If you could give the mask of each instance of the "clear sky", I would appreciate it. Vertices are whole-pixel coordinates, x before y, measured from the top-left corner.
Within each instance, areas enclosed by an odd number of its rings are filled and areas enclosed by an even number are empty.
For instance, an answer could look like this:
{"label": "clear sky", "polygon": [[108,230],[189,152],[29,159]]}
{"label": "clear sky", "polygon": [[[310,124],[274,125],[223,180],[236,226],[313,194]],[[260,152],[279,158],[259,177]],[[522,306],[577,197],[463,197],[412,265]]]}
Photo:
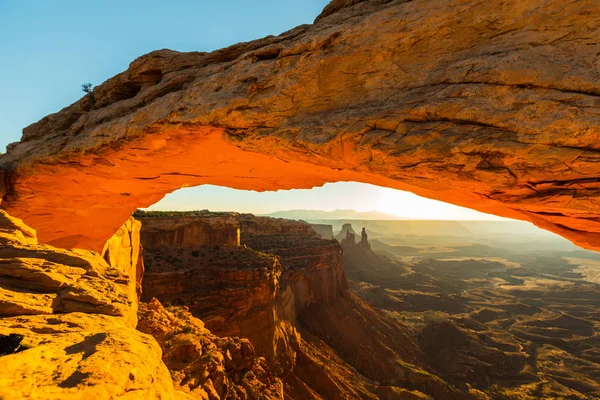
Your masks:
{"label": "clear sky", "polygon": [[[182,51],[210,51],[239,42],[281,33],[298,25],[312,22],[329,0],[101,0],[0,0],[0,111],[0,151],[4,153],[6,144],[19,140],[24,127],[72,103],[82,96],[81,84],[87,82],[97,85],[125,69],[134,58],[153,50],[166,48]],[[354,183],[336,183],[322,188],[264,193],[248,192],[210,186],[181,190],[168,196],[154,207],[160,209],[193,209],[230,210],[259,213],[291,209],[355,209],[359,211],[375,210],[413,218],[456,219],[491,219],[485,214],[421,198],[409,193]]]}

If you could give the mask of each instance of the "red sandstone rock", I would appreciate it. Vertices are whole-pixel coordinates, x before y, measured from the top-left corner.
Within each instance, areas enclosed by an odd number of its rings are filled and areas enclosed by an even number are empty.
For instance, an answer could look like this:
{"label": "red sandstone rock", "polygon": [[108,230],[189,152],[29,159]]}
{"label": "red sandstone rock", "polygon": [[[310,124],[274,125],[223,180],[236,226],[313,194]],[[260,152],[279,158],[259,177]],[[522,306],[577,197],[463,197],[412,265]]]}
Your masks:
{"label": "red sandstone rock", "polygon": [[600,4],[593,0],[495,0],[480,2],[473,0],[356,0],[332,2],[313,25],[304,25],[277,36],[235,45],[212,53],[180,53],[168,50],[155,51],[134,61],[127,70],[94,89],[95,105],[87,97],[25,129],[22,140],[0,158],[8,193],[1,206],[37,229],[40,241],[64,247],[82,247],[98,251],[136,208],[151,205],[176,188],[210,183],[243,189],[266,190],[309,187],[335,181],[359,181],[395,188],[498,215],[528,220],[589,248],[600,249],[600,224],[598,217],[600,120],[596,111],[600,91],[598,62],[600,27]]}
{"label": "red sandstone rock", "polygon": [[[237,336],[249,338],[259,354],[267,359],[274,372],[280,375],[294,368],[298,339],[295,324],[296,317],[307,305],[328,303],[345,291],[346,281],[343,271],[340,247],[337,242],[320,239],[308,223],[273,218],[255,217],[249,214],[230,214],[241,227],[242,246],[234,248],[192,245],[171,247],[168,242],[177,238],[168,229],[172,224],[165,218],[157,225],[151,217],[142,220],[152,225],[153,235],[149,240],[166,244],[163,248],[153,248],[145,251],[146,270],[143,298],[148,302],[153,296],[168,304],[187,306],[194,315],[202,319],[213,333],[224,336]],[[220,220],[206,215],[184,219],[189,225],[214,223],[207,229],[215,233],[215,237],[225,237],[217,233],[219,229],[227,230]],[[178,223],[181,230],[189,231],[178,216],[174,215],[171,222]],[[200,243],[190,236],[189,243]],[[142,234],[142,244],[147,247]]]}
{"label": "red sandstone rock", "polygon": [[159,343],[163,351],[163,359],[170,371],[177,388],[191,394],[196,398],[216,400],[223,399],[238,400],[268,400],[283,399],[283,389],[281,380],[273,376],[264,359],[256,356],[253,345],[246,339],[217,337],[204,327],[203,322],[192,316],[185,307],[172,307],[165,309],[156,299],[152,299],[148,304],[140,303],[139,330],[153,336]]}
{"label": "red sandstone rock", "polygon": [[154,249],[199,246],[215,246],[234,247],[240,245],[240,224],[234,217],[228,214],[219,215],[215,214],[208,214],[204,216],[190,216],[170,217],[152,216],[152,213],[135,215],[142,223],[141,239],[146,249]]}
{"label": "red sandstone rock", "polygon": [[132,259],[139,243],[139,230],[131,229],[140,224],[130,220],[107,245],[106,260],[97,253],[83,250],[64,250],[37,243],[35,231],[0,210],[0,335],[22,335],[23,351],[1,356],[0,398],[8,400],[27,399],[51,400],[66,399],[190,399],[185,393],[175,391],[168,370],[162,362],[160,348],[153,338],[135,330],[137,319],[136,271]]}

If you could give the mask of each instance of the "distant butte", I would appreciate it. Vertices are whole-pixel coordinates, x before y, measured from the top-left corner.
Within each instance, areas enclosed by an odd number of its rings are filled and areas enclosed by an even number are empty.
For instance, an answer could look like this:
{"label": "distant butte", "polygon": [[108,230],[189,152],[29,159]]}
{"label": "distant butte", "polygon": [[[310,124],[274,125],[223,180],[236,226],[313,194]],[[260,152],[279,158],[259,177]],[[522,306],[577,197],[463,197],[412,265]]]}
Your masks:
{"label": "distant butte", "polygon": [[0,157],[6,189],[2,207],[37,230],[40,242],[62,247],[76,247],[101,251],[106,241],[138,207],[149,206],[177,188],[210,183],[234,188],[260,190],[307,188],[334,181],[357,181],[395,188],[493,214],[530,221],[588,248],[600,249],[600,116],[598,109],[600,98],[600,2],[592,0],[490,0],[485,2],[470,0],[337,0],[328,5],[313,25],[303,25],[282,34],[208,53],[159,50],[136,59],[127,70],[98,86],[90,95],[24,129],[21,142],[10,145],[7,153]]}

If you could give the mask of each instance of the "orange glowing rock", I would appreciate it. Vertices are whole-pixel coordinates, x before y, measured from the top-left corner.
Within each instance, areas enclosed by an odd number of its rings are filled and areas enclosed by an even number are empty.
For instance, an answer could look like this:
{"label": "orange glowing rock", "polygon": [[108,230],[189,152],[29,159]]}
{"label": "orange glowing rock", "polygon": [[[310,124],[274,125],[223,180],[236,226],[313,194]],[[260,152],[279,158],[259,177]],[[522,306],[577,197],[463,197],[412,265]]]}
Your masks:
{"label": "orange glowing rock", "polygon": [[37,230],[40,241],[58,246],[102,250],[104,243],[138,207],[149,206],[177,188],[209,183],[243,189],[268,190],[311,187],[334,181],[357,181],[395,188],[482,211],[529,221],[560,234],[585,247],[600,249],[600,223],[598,219],[600,155],[598,44],[588,38],[600,37],[600,6],[599,2],[498,0],[484,2],[448,0],[397,2],[369,0],[332,2],[314,24],[301,26],[277,36],[239,44],[211,53],[182,53],[162,49],[139,58],[125,71],[94,89],[94,103],[87,97],[25,129],[21,143],[12,145],[0,159],[7,191],[2,207]]}

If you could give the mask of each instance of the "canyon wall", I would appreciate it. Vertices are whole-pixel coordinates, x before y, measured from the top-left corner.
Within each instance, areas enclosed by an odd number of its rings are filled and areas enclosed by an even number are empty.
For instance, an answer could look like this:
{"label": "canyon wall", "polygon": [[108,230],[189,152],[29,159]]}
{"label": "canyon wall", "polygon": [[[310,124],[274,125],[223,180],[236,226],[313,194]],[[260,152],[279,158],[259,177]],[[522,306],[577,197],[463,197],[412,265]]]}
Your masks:
{"label": "canyon wall", "polygon": [[[218,335],[248,337],[253,344],[258,354],[265,356],[276,373],[281,374],[292,369],[295,364],[295,350],[298,340],[295,324],[297,316],[306,306],[330,302],[342,294],[346,287],[340,246],[334,241],[320,239],[309,223],[231,213],[231,217],[237,220],[241,229],[241,246],[234,248],[206,246],[191,240],[187,247],[171,247],[167,242],[175,238],[168,229],[164,231],[164,248],[147,248],[142,228],[142,242],[147,269],[144,281],[143,299],[148,300],[154,297],[167,304],[184,305],[197,317],[201,318],[209,329]],[[155,240],[162,233],[156,225],[152,225]],[[192,216],[185,220],[192,225],[196,223]],[[219,221],[204,217],[196,217],[203,221]],[[222,229],[222,225],[215,223],[214,230]],[[182,222],[178,217],[172,217],[174,221]]]}
{"label": "canyon wall", "polygon": [[240,223],[241,235],[241,241],[243,242],[249,238],[260,236],[269,236],[290,234],[291,235],[298,235],[308,237],[315,237],[317,236],[311,225],[303,221],[297,221],[280,218],[262,217],[255,216],[251,214],[239,214],[237,217]]}
{"label": "canyon wall", "polygon": [[[60,249],[37,243],[36,232],[19,220],[0,210],[0,355],[3,369],[0,379],[0,398],[10,400],[23,398],[45,400],[94,398],[159,399],[283,399],[282,381],[273,375],[264,359],[258,357],[248,339],[238,338],[244,329],[230,330],[237,338],[216,337],[183,308],[166,310],[155,298],[138,306],[144,268],[140,243],[140,222],[130,218],[106,244],[102,255],[92,251]],[[186,276],[196,285],[217,285],[222,291],[232,280],[239,279],[249,288],[254,277],[231,269],[229,276],[217,275]],[[256,302],[252,303],[253,298],[246,290],[231,296],[215,289],[215,294],[221,295],[221,302],[215,299],[210,305],[219,307],[225,299],[256,308],[259,316],[273,311]],[[178,281],[170,275],[167,286],[178,288]],[[264,326],[263,319],[247,321],[259,327]],[[219,219],[213,219],[220,229],[229,230]],[[167,230],[168,237],[180,244],[178,237]],[[229,293],[236,290],[232,283]],[[239,302],[240,297],[251,303]],[[278,261],[271,256],[270,263]]]}
{"label": "canyon wall", "polygon": [[90,95],[24,129],[22,140],[0,157],[7,193],[1,206],[36,229],[41,242],[63,247],[101,250],[104,244],[138,207],[148,207],[175,189],[209,183],[241,189],[264,190],[307,188],[334,181],[357,181],[395,188],[489,213],[525,220],[560,234],[585,247],[600,249],[599,188],[600,117],[596,111],[600,87],[599,63],[600,5],[596,0],[489,0],[363,0],[333,2],[312,25],[303,25],[286,32],[209,53],[159,50],[138,58],[124,71],[95,88]]}
{"label": "canyon wall", "polygon": [[272,340],[277,320],[277,316],[274,310],[281,266],[275,257],[261,254],[242,248],[221,248],[194,246],[186,249],[182,248],[144,251],[146,273],[144,278],[142,300],[147,301],[156,298],[166,305],[186,306],[197,317],[203,320],[209,330],[220,336],[248,337],[259,353],[272,361],[276,352]]}
{"label": "canyon wall", "polygon": [[189,399],[186,395],[174,390],[169,372],[161,360],[161,349],[153,338],[137,331],[137,303],[135,262],[125,260],[135,259],[137,246],[131,246],[131,237],[136,244],[138,224],[130,220],[107,245],[106,258],[112,261],[113,266],[97,253],[83,250],[65,250],[37,243],[36,231],[0,210],[0,332],[2,372],[0,376],[0,399],[79,399],[83,398],[172,399]]}
{"label": "canyon wall", "polygon": [[214,246],[234,247],[240,245],[240,223],[228,215],[221,215],[213,214],[202,217],[196,216],[182,216],[177,218],[169,217],[152,216],[152,213],[140,213],[135,217],[142,222],[141,238],[145,248],[150,249],[158,249],[166,247]]}

